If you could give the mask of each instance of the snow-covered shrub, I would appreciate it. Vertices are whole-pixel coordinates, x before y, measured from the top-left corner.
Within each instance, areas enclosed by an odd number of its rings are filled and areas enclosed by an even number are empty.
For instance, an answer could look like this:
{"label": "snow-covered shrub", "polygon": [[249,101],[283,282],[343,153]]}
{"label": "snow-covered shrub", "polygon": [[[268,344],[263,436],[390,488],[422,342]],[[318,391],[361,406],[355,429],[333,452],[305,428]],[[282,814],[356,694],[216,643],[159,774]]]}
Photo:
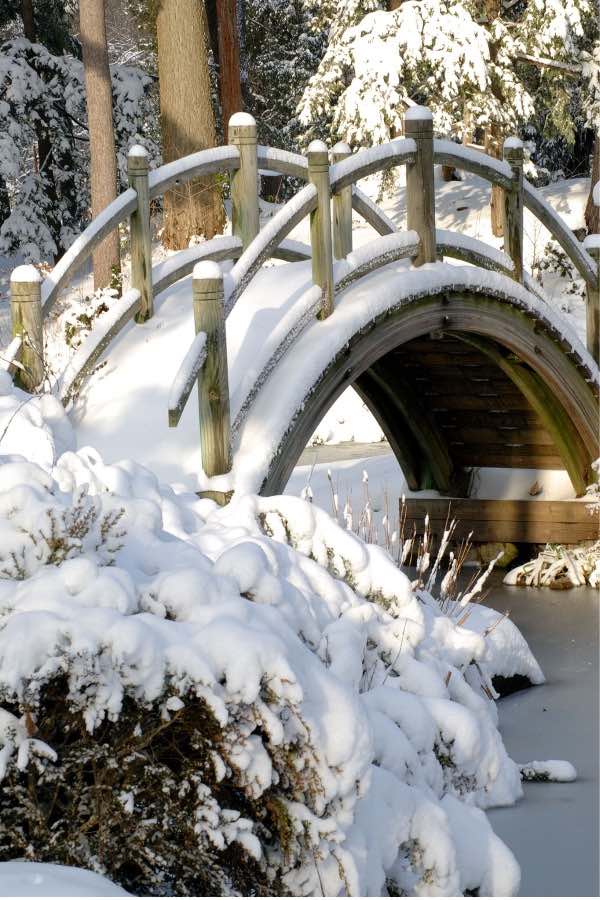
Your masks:
{"label": "snow-covered shrub", "polygon": [[[51,514],[57,522],[82,521],[77,509],[95,510],[65,557],[40,558],[19,574],[7,571],[0,581],[0,859],[21,858],[83,866],[108,876],[138,894],[289,893],[297,895],[515,893],[519,882],[518,864],[488,824],[484,809],[513,802],[521,795],[521,775],[502,744],[489,680],[494,674],[525,674],[534,682],[544,678],[518,631],[489,610],[477,607],[458,625],[424,590],[418,596],[384,549],[366,544],[313,505],[293,497],[239,497],[223,508],[161,485],[151,473],[131,461],[107,466],[91,448],[55,454],[67,431],[54,408],[47,426],[39,397],[14,414],[14,443],[0,465],[1,547],[23,543]],[[53,449],[34,464],[25,459],[32,430],[58,432]],[[0,429],[21,400],[5,386]],[[102,522],[114,523],[102,541]]]}

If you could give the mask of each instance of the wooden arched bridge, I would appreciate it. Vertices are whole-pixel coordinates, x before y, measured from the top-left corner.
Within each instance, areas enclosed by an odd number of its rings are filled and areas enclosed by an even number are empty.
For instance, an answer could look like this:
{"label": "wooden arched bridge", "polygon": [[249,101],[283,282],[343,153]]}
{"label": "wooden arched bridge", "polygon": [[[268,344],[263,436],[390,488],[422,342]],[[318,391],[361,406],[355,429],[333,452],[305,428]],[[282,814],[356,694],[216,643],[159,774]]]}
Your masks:
{"label": "wooden arched bridge", "polygon": [[[132,267],[130,288],[99,321],[60,379],[65,402],[77,392],[112,340],[130,319],[142,324],[154,315],[154,298],[191,272],[196,336],[182,352],[182,364],[169,392],[169,425],[176,426],[194,385],[198,382],[203,487],[222,500],[232,489],[280,492],[320,418],[345,388],[353,384],[378,419],[412,489],[433,488],[454,497],[466,496],[470,467],[495,466],[566,469],[578,496],[595,477],[590,464],[598,457],[599,243],[593,238],[583,245],[523,175],[523,146],[516,138],[506,141],[503,161],[433,136],[430,111],[416,106],[407,112],[404,138],[352,154],[346,145],[311,144],[305,156],[257,145],[255,120],[237,113],[229,124],[229,145],[197,153],[149,172],[145,150],[135,146],[129,153],[129,188],[95,219],[41,284],[20,267],[11,281],[14,336],[9,356],[23,384],[32,390],[43,378],[43,318],[99,242],[122,221],[130,220]],[[233,234],[199,244],[151,267],[150,201],[180,182],[221,171],[230,174]],[[446,165],[477,175],[502,189],[504,200],[504,252],[461,234],[435,227],[434,164]],[[523,264],[523,209],[537,217],[564,249],[587,285],[587,350],[550,306]],[[407,230],[402,231],[356,186],[365,176],[397,166],[406,166]],[[273,170],[308,182],[260,230],[257,171]],[[353,250],[352,211],[363,217],[379,236]],[[257,285],[279,296],[265,328],[260,296]],[[304,217],[310,216],[310,245],[288,239],[290,233]],[[288,269],[260,270],[271,256],[288,261]]]}

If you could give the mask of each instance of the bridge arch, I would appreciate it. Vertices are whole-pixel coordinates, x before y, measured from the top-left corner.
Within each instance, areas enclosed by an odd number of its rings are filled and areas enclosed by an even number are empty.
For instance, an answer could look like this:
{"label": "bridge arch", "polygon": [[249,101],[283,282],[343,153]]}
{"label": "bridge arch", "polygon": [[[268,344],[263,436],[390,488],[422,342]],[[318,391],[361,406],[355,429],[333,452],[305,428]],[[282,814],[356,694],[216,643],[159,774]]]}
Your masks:
{"label": "bridge arch", "polygon": [[[423,350],[423,341],[431,342],[432,353],[463,348],[471,366],[487,367],[486,375],[467,400],[480,402],[480,419],[504,412],[505,429],[510,429],[511,407],[503,408],[503,390],[521,398],[520,408],[538,439],[542,437],[550,468],[566,468],[578,496],[592,480],[591,462],[598,456],[598,383],[593,362],[575,335],[568,335],[549,309],[523,288],[501,274],[484,273],[477,269],[438,264],[429,283],[408,270],[381,270],[341,293],[330,329],[325,322],[308,327],[258,393],[236,440],[243,448],[245,432],[256,441],[261,419],[278,404],[282,384],[298,379],[299,372],[317,374],[303,377],[304,395],[289,414],[289,425],[281,430],[274,455],[262,473],[261,493],[270,494],[281,492],[317,424],[346,387],[353,385],[374,413],[388,439],[412,489],[433,487],[459,496],[467,490],[463,475],[473,449],[473,441],[451,442],[435,405],[426,394],[419,396],[418,382],[407,383],[400,364],[402,356]],[[355,315],[368,295],[379,296],[384,284],[386,297],[368,317]],[[497,446],[488,463],[472,452],[472,465],[502,465]],[[507,431],[505,465],[515,465],[515,443]],[[520,465],[535,465],[529,447]],[[485,389],[495,377],[495,397]],[[454,353],[448,353],[448,367],[452,365]],[[517,430],[522,440],[523,428]]]}

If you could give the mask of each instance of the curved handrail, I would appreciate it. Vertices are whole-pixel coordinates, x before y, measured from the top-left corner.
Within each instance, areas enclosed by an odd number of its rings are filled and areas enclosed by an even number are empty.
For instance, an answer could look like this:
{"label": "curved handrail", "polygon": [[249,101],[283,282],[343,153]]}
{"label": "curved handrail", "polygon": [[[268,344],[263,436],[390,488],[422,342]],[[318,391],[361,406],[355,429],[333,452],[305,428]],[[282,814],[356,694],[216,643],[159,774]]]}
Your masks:
{"label": "curved handrail", "polygon": [[306,157],[292,152],[263,145],[257,145],[257,156],[258,168],[300,178],[306,181],[308,177],[308,163]]}
{"label": "curved handrail", "polygon": [[449,140],[441,139],[434,139],[433,143],[434,149],[434,163],[460,169],[479,176],[491,183],[506,189],[511,189],[513,182],[512,171],[508,163],[494,158],[478,151],[468,148]]}
{"label": "curved handrail", "polygon": [[330,182],[331,192],[335,193],[361,179],[376,172],[413,162],[416,154],[416,144],[411,138],[391,141],[385,144],[363,150],[331,166],[330,171]]}
{"label": "curved handrail", "polygon": [[152,267],[152,284],[155,295],[157,295],[184,277],[191,273],[196,263],[205,260],[221,261],[238,258],[242,252],[242,242],[240,238],[233,236],[219,236],[205,242],[180,251]]}
{"label": "curved handrail", "polygon": [[508,275],[514,275],[514,263],[507,254],[473,237],[445,229],[436,229],[436,246],[440,255],[450,257],[492,271],[498,271]]}
{"label": "curved handrail", "polygon": [[68,282],[102,240],[126,218],[137,209],[137,193],[133,188],[129,188],[108,205],[86,228],[78,237],[44,280],[41,290],[43,307],[45,315],[49,312],[56,300],[60,291]]}
{"label": "curved handrail", "polygon": [[150,172],[148,178],[150,199],[154,199],[164,193],[176,184],[184,183],[194,178],[238,169],[240,164],[239,150],[233,145],[225,145],[196,152],[169,163],[165,164]]}
{"label": "curved handrail", "polygon": [[586,283],[594,286],[597,275],[594,261],[566,224],[537,189],[524,179],[523,188],[524,195],[523,199],[524,205],[544,226],[558,242],[569,257]]}
{"label": "curved handrail", "polygon": [[240,295],[248,285],[264,261],[269,257],[274,255],[274,250],[297,224],[317,206],[317,188],[312,184],[307,184],[279,210],[258,234],[247,249],[243,253],[231,271],[232,286],[226,298],[224,315],[228,315]]}

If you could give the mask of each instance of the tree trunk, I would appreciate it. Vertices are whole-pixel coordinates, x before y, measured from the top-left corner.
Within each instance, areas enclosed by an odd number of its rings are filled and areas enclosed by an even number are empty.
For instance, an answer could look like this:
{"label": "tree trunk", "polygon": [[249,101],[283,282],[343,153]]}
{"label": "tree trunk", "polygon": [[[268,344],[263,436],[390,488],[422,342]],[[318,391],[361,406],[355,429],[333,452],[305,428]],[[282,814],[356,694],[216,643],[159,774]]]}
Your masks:
{"label": "tree trunk", "polygon": [[[37,147],[37,172],[43,172],[48,196],[53,207],[58,206],[58,198],[52,163],[52,143],[46,123],[37,117],[34,125]],[[21,0],[21,16],[23,24],[25,38],[33,44],[38,41],[32,0]],[[61,256],[64,251],[61,240],[59,228],[53,227],[54,222],[49,225],[56,248],[53,263]]]}
{"label": "tree trunk", "polygon": [[240,59],[240,52],[237,13],[237,0],[217,0],[216,4],[218,23],[219,57],[219,70],[220,92],[224,141],[226,144],[229,118],[235,113],[243,109],[243,102],[241,88]]}
{"label": "tree trunk", "polygon": [[[112,113],[112,94],[106,37],[104,0],[80,0],[80,35],[82,48],[90,145],[91,187],[91,206],[92,216],[97,216],[117,195],[116,154]],[[94,284],[95,290],[109,286],[120,266],[118,230],[114,230],[93,253]]]}
{"label": "tree trunk", "polygon": [[585,212],[585,221],[588,234],[595,234],[600,233],[600,208],[593,203],[593,191],[594,187],[600,180],[600,134],[598,131],[595,136],[592,166],[590,191],[587,202]]}
{"label": "tree trunk", "polygon": [[[195,0],[161,0],[156,19],[163,161],[167,163],[196,151],[216,146],[214,113],[212,108],[207,49],[208,28],[203,4]],[[205,236],[208,240],[222,231],[225,219],[221,193],[213,176],[195,179],[167,192],[164,198],[164,213],[163,244],[170,249],[185,249],[193,235]]]}

